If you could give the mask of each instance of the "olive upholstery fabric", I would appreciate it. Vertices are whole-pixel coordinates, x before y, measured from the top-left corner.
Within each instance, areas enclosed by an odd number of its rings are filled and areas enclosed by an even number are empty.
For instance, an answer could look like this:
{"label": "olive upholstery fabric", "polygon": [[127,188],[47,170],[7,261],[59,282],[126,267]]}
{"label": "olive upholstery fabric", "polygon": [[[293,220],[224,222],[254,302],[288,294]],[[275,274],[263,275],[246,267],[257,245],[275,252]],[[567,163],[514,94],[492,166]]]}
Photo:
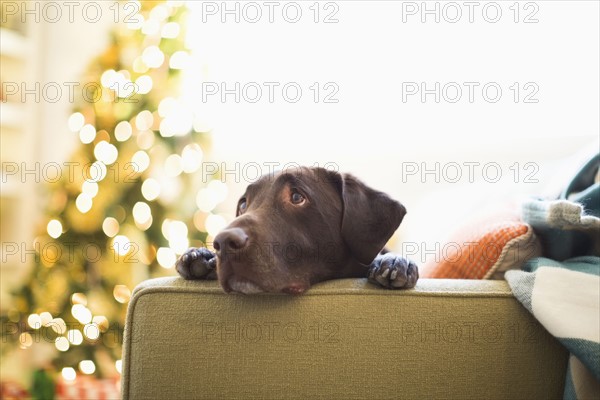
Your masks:
{"label": "olive upholstery fabric", "polygon": [[452,399],[505,399],[562,398],[568,353],[530,314],[513,296],[505,281],[421,279],[414,290],[391,291],[378,288],[361,279],[348,279],[325,282],[315,286],[302,296],[267,294],[249,296],[224,294],[215,282],[189,281],[174,277],[149,280],[137,286],[129,305],[124,345],[122,386],[124,399]]}

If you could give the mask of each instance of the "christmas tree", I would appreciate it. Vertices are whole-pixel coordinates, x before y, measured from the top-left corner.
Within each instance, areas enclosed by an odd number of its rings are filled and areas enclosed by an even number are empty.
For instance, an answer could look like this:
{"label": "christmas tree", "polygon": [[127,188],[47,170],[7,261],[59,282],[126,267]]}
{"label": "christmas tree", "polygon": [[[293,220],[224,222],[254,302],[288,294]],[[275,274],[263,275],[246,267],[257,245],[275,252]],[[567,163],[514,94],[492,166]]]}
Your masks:
{"label": "christmas tree", "polygon": [[85,90],[67,124],[81,143],[58,182],[49,185],[46,215],[33,244],[37,252],[32,273],[14,298],[14,307],[3,319],[19,327],[14,337],[23,351],[30,351],[40,341],[52,344],[51,368],[67,380],[75,380],[79,375],[114,376],[120,372],[121,342],[126,309],[133,287],[140,281],[151,277],[172,274],[176,257],[191,246],[202,246],[225,223],[221,216],[211,213],[226,194],[226,187],[214,174],[202,170],[202,159],[209,147],[209,134],[201,118],[182,97],[181,90],[190,56],[184,30],[188,8],[180,2],[152,2],[137,3],[138,13],[113,32],[109,48],[94,62],[81,83]]}

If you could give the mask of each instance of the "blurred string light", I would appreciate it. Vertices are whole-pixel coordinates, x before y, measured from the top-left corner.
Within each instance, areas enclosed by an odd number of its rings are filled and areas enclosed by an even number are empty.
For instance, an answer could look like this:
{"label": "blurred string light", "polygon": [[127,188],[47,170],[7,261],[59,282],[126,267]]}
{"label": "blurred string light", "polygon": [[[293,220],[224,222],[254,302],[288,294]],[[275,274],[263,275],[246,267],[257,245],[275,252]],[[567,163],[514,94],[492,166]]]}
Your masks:
{"label": "blurred string light", "polygon": [[101,141],[97,143],[94,149],[94,154],[97,160],[102,162],[106,165],[112,164],[116,161],[118,156],[118,152],[117,148],[113,145],[105,141]]}
{"label": "blurred string light", "polygon": [[227,193],[227,187],[224,183],[219,180],[212,180],[207,186],[207,187],[199,190],[197,194],[196,200],[196,204],[201,211],[207,212],[211,212],[217,205],[221,203],[226,199]]}
{"label": "blurred string light", "polygon": [[123,256],[127,254],[131,249],[132,251],[132,246],[130,241],[128,237],[123,235],[118,235],[113,238],[112,243],[112,248],[115,252],[117,254],[121,256]]}
{"label": "blurred string light", "polygon": [[227,222],[223,216],[215,214],[210,214],[206,219],[205,226],[207,233],[212,236],[216,236],[218,232],[222,230],[227,224]]}
{"label": "blurred string light", "polygon": [[104,332],[108,330],[109,326],[109,322],[107,318],[102,315],[98,315],[93,317],[92,322],[97,325],[101,332]]}
{"label": "blurred string light", "polygon": [[82,331],[76,330],[78,329],[68,330],[66,336],[69,342],[73,345],[77,346],[82,344],[83,340],[83,336],[81,332]]}
{"label": "blurred string light", "polygon": [[57,239],[63,233],[63,229],[62,224],[58,219],[53,219],[48,222],[47,227],[47,232],[49,236],[55,239]]}
{"label": "blurred string light", "polygon": [[176,22],[169,22],[163,26],[161,33],[161,36],[166,39],[173,39],[178,37],[180,32],[180,27],[178,23]]}
{"label": "blurred string light", "polygon": [[161,25],[160,27],[160,22],[154,19],[148,19],[143,23],[142,28],[142,33],[146,34],[147,35],[155,35],[160,31]]}
{"label": "blurred string light", "polygon": [[71,313],[75,319],[76,319],[82,324],[87,324],[92,321],[92,314],[90,310],[88,308],[81,304],[74,304],[71,309]]}
{"label": "blurred string light", "polygon": [[176,51],[170,58],[169,63],[169,67],[172,69],[186,69],[190,62],[190,57],[188,52],[182,51]]}
{"label": "blurred string light", "polygon": [[[163,223],[161,228],[163,235],[168,240],[169,244],[169,248],[176,254],[183,254],[189,247],[188,230],[187,226],[184,222],[176,220],[165,219]],[[161,265],[166,266],[162,264],[162,262]]]}
{"label": "blurred string light", "polygon": [[19,335],[19,347],[22,349],[26,349],[32,346],[33,342],[33,338],[31,334],[28,332],[24,332]]}
{"label": "blurred string light", "polygon": [[61,374],[64,380],[67,381],[73,381],[75,380],[77,375],[75,370],[71,367],[66,367],[61,370]]}
{"label": "blurred string light", "polygon": [[135,223],[138,228],[144,230],[148,229],[151,225],[153,221],[151,209],[147,203],[143,202],[137,202],[134,206],[132,211]]}
{"label": "blurred string light", "polygon": [[177,257],[174,251],[170,248],[164,247],[160,247],[157,251],[156,257],[158,262],[160,266],[167,269],[172,268],[175,264]]}
{"label": "blurred string light", "polygon": [[82,126],[79,132],[80,141],[84,144],[87,144],[92,143],[96,136],[96,129],[93,125],[89,124],[84,124],[86,125]]}
{"label": "blurred string light", "polygon": [[153,116],[151,112],[147,110],[143,110],[145,111],[142,111],[136,116],[135,121],[136,128],[141,131],[147,130],[151,128],[153,124],[154,121]]}
{"label": "blurred string light", "polygon": [[126,121],[121,121],[116,125],[114,134],[117,141],[123,142],[129,139],[132,135],[132,128],[130,123]]}
{"label": "blurred string light", "polygon": [[152,178],[147,178],[142,184],[141,190],[143,196],[146,200],[151,201],[155,200],[159,196],[161,191],[161,187],[159,183],[156,179]]}
{"label": "blurred string light", "polygon": [[77,208],[80,212],[84,214],[88,212],[92,207],[93,202],[92,201],[92,197],[85,193],[81,193],[76,199],[75,203]]}
{"label": "blurred string light", "polygon": [[150,159],[148,155],[145,151],[141,150],[138,150],[132,157],[131,161],[136,171],[136,172],[140,173],[146,170],[150,165]]}
{"label": "blurred string light", "polygon": [[103,231],[108,237],[112,237],[116,236],[119,231],[120,227],[119,223],[115,218],[111,217],[108,217],[104,219],[102,226]]}
{"label": "blurred string light", "polygon": [[170,177],[175,177],[181,174],[183,170],[182,157],[177,154],[171,154],[166,158],[164,166],[165,173]]}
{"label": "blurred string light", "polygon": [[162,137],[185,136],[193,129],[194,116],[189,104],[183,101],[170,98],[168,98],[161,101],[159,105],[159,114],[163,119],[160,124],[159,131]]}
{"label": "blurred string light", "polygon": [[38,314],[34,313],[35,314],[30,314],[27,320],[29,326],[34,329],[38,329],[41,328],[42,324],[41,322],[41,318]]}
{"label": "blurred string light", "polygon": [[48,326],[50,326],[53,331],[58,334],[61,335],[65,334],[67,331],[67,327],[65,321],[61,318],[55,318],[49,322]]}
{"label": "blurred string light", "polygon": [[84,193],[88,195],[92,198],[93,198],[98,194],[99,188],[98,184],[95,182],[86,180],[82,185],[82,193]]}
{"label": "blurred string light", "polygon": [[137,94],[145,94],[149,93],[152,89],[153,85],[153,82],[151,77],[147,75],[142,75],[136,79],[135,84],[137,90],[136,91]]}
{"label": "blurred string light", "polygon": [[94,373],[96,369],[96,367],[93,361],[91,360],[82,360],[79,364],[79,370],[83,373],[89,375]]}
{"label": "blurred string light", "polygon": [[123,98],[129,98],[132,94],[137,93],[136,87],[133,83],[129,78],[129,72],[125,70],[119,71],[118,72],[112,69],[109,69],[102,74],[101,79],[101,84],[105,87],[114,91],[118,97]]}
{"label": "blurred string light", "polygon": [[[121,70],[109,69],[101,73],[100,82],[105,90],[102,100],[120,104],[115,109],[124,108],[114,115],[118,122],[110,136],[111,127],[94,126],[99,119],[86,111],[72,113],[67,122],[68,128],[84,144],[90,144],[94,158],[75,201],[76,209],[85,214],[90,211],[96,201],[99,208],[107,196],[98,196],[100,189],[107,190],[99,182],[106,178],[109,168],[122,156],[125,166],[129,158],[140,175],[142,200],[135,203],[130,212],[138,229],[146,230],[153,224],[153,201],[167,203],[178,200],[184,180],[180,175],[195,173],[200,169],[204,155],[201,145],[191,143],[176,151],[171,150],[166,154],[160,143],[155,143],[157,137],[184,137],[192,131],[207,132],[196,128],[205,125],[199,122],[196,98],[186,95],[193,87],[188,78],[198,76],[194,58],[189,51],[179,50],[169,55],[166,46],[164,53],[158,45],[164,43],[163,39],[174,39],[180,37],[183,25],[167,19],[175,13],[172,7],[182,6],[185,2],[168,0],[165,4],[156,4],[145,18],[140,14],[127,17],[127,29],[140,30],[146,36],[143,47],[124,51],[126,55],[120,63],[129,67]],[[71,295],[70,313],[82,326],[75,328],[47,311],[38,310],[28,316],[27,323],[33,330],[44,326],[50,328],[57,334],[54,344],[58,351],[66,352],[73,346],[81,346],[85,340],[96,341],[109,327],[108,319],[102,315],[93,315],[88,302],[86,294],[78,292]],[[143,110],[131,116],[126,105],[127,101],[115,100],[114,96],[121,98],[148,94],[162,82],[152,75],[154,68],[166,69],[167,65],[171,70],[182,70],[182,95],[176,98],[168,96],[159,102],[158,109]],[[197,193],[196,202],[199,210],[194,214],[193,227],[208,232],[208,241],[226,225],[226,219],[213,211],[227,197],[227,186],[220,181],[214,180]],[[154,222],[159,224],[168,246],[156,247],[152,246],[147,256],[149,264],[155,257],[160,266],[168,269],[174,266],[178,256],[186,250],[190,243],[188,226],[183,221],[172,219]],[[108,244],[119,256],[127,255],[133,248],[128,237],[120,233],[129,211],[119,205],[102,220],[102,230],[109,239]],[[57,239],[67,230],[59,219],[51,219],[45,229],[51,238]],[[113,296],[118,303],[130,302],[131,290],[125,285],[114,285]],[[97,367],[93,360],[85,359],[76,364],[80,372],[87,375],[96,373]],[[30,348],[34,342],[31,333],[24,332],[19,335],[20,348]],[[69,367],[61,369],[63,380],[72,381],[77,377],[76,369]],[[115,369],[121,374],[122,362],[117,359]],[[142,9],[140,1],[134,0],[138,9]],[[125,225],[123,231],[128,232],[130,225]],[[122,146],[115,142],[127,142]]]}
{"label": "blurred string light", "polygon": [[166,4],[158,4],[150,11],[149,18],[156,21],[161,22],[165,20],[169,15],[170,14],[169,9]]}
{"label": "blurred string light", "polygon": [[138,202],[134,205],[133,210],[133,214],[135,221],[141,224],[144,223],[152,218],[151,209],[146,202]]}
{"label": "blurred string light", "polygon": [[55,346],[58,350],[62,352],[66,352],[70,347],[69,341],[64,336],[60,336],[55,339]]}
{"label": "blurred string light", "polygon": [[116,301],[123,304],[126,303],[130,300],[131,296],[131,292],[130,290],[127,286],[123,285],[115,285],[115,286],[113,290],[113,295]]}
{"label": "blurred string light", "polygon": [[85,306],[87,305],[87,297],[85,294],[81,293],[77,292],[79,293],[73,293],[71,297],[71,303],[74,304],[81,304]]}
{"label": "blurred string light", "polygon": [[85,121],[83,114],[76,112],[71,115],[68,120],[68,127],[71,132],[77,132],[81,130],[83,128]]}
{"label": "blurred string light", "polygon": [[158,46],[154,45],[146,47],[142,53],[142,61],[150,68],[156,68],[160,67],[163,63],[165,59],[164,53],[160,50]]}
{"label": "blurred string light", "polygon": [[52,313],[50,313],[46,311],[39,314],[40,316],[42,326],[46,326],[51,322],[53,318],[51,314]]}
{"label": "blurred string light", "polygon": [[192,173],[197,171],[200,167],[202,162],[203,154],[202,150],[198,144],[190,144],[185,146],[182,152],[181,159],[183,172],[188,173]]}
{"label": "blurred string light", "polygon": [[106,177],[107,173],[107,168],[105,164],[101,161],[97,161],[93,162],[89,168],[88,174],[89,176],[86,180],[92,181],[93,182],[97,182],[101,181]]}
{"label": "blurred string light", "polygon": [[97,340],[100,336],[100,330],[97,324],[93,323],[89,323],[84,326],[83,331],[84,336],[90,340],[93,341]]}
{"label": "blurred string light", "polygon": [[136,58],[135,59],[132,67],[134,72],[139,73],[146,73],[149,69],[149,68],[144,62],[141,56],[140,56]]}
{"label": "blurred string light", "polygon": [[155,140],[154,133],[150,130],[146,130],[148,131],[143,131],[137,134],[137,144],[141,149],[146,150],[150,149],[154,144],[154,138]]}

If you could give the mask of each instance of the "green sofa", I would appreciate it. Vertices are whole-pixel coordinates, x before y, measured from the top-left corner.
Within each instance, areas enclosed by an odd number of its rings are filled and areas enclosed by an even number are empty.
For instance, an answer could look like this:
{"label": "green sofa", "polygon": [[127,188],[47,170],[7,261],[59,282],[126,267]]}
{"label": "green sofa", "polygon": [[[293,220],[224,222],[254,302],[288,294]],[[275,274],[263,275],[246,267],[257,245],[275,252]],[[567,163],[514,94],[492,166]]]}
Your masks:
{"label": "green sofa", "polygon": [[320,283],[302,296],[276,295],[269,294],[249,296],[224,294],[216,282],[188,281],[175,277],[149,280],[137,286],[129,305],[124,344],[122,386],[123,399],[396,399],[535,399],[562,398],[568,353],[530,314],[513,296],[505,281],[453,280],[421,279],[414,290],[391,291],[378,288],[361,279],[347,279]]}

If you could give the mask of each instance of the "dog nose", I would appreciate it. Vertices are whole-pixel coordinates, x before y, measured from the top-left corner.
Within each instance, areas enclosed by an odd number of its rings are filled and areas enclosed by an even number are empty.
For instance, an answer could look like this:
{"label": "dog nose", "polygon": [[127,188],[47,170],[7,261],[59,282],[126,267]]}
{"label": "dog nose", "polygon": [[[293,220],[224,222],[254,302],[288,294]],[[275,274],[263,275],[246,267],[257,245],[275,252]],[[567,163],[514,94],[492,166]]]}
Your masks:
{"label": "dog nose", "polygon": [[217,235],[214,239],[213,246],[217,253],[240,250],[245,247],[248,241],[248,237],[246,233],[240,228],[230,228],[224,230]]}

